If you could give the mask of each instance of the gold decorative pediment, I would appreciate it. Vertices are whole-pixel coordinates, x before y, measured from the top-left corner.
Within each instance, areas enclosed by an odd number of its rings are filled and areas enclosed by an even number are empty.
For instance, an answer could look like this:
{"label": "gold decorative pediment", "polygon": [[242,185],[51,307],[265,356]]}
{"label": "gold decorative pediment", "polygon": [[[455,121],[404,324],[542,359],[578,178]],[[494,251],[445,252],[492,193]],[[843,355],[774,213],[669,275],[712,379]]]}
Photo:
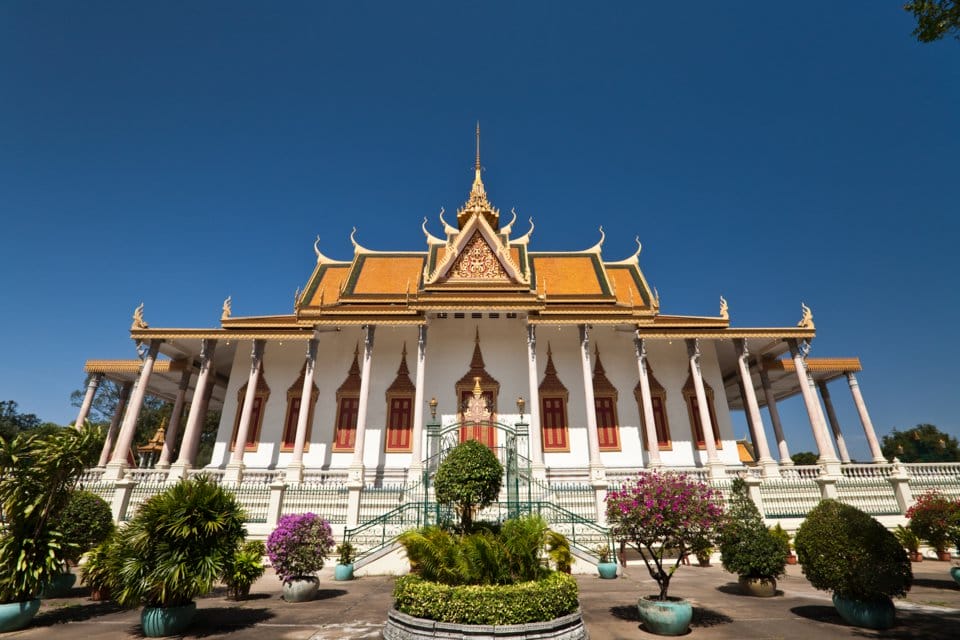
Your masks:
{"label": "gold decorative pediment", "polygon": [[448,273],[448,278],[460,280],[499,280],[510,281],[509,277],[497,257],[484,240],[479,232],[475,232],[451,267]]}

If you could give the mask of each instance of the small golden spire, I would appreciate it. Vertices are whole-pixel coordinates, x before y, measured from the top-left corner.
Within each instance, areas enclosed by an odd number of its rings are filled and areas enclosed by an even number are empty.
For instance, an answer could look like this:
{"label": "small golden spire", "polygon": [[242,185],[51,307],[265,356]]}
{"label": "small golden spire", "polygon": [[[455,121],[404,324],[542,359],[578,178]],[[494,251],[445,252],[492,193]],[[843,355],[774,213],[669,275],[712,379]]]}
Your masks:
{"label": "small golden spire", "polygon": [[720,309],[719,313],[721,318],[725,320],[729,320],[729,309],[728,304],[724,297],[720,295]]}
{"label": "small golden spire", "polygon": [[478,173],[481,169],[480,156],[480,128],[479,121],[477,121],[476,126],[476,152],[475,169]]}

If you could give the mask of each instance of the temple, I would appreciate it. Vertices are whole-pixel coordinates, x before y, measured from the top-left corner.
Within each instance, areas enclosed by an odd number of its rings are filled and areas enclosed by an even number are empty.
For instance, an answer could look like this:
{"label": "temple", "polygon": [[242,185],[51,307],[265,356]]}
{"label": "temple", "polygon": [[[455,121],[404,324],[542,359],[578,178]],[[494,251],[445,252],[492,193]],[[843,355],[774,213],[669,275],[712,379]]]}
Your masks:
{"label": "temple", "polygon": [[[467,200],[447,222],[441,209],[437,236],[423,223],[424,245],[407,252],[362,247],[354,229],[351,261],[327,258],[315,242],[316,265],[295,297],[292,310],[268,316],[237,316],[228,297],[218,323],[208,328],[161,328],[146,323],[143,304],[136,311],[129,335],[141,349],[138,360],[88,360],[89,386],[76,423],[84,421],[99,383],[105,376],[123,386],[123,400],[113,421],[95,478],[102,483],[130,480],[169,482],[194,473],[201,426],[208,408],[223,410],[212,461],[205,471],[234,486],[283,485],[287,502],[334,487],[343,494],[341,522],[350,528],[389,509],[404,498],[368,501],[381,487],[411,487],[421,479],[444,434],[477,439],[496,449],[521,442],[522,480],[555,497],[566,487],[581,487],[601,501],[606,486],[645,468],[683,469],[717,482],[736,475],[754,477],[774,488],[786,477],[796,477],[776,402],[801,394],[819,456],[818,476],[841,479],[851,461],[827,385],[843,378],[856,405],[874,465],[886,465],[857,382],[858,358],[808,358],[809,344],[816,334],[811,310],[801,304],[802,317],[794,327],[737,327],[722,296],[716,317],[665,313],[640,264],[640,242],[632,255],[606,257],[602,227],[594,246],[562,252],[536,251],[533,220],[517,233],[515,212],[506,217],[492,204],[481,176],[478,127],[475,172]],[[145,393],[167,399],[173,404],[172,416],[145,470],[130,464],[134,429]],[[751,441],[738,444],[730,420],[732,412],[744,411]],[[287,509],[270,502],[251,509]]]}

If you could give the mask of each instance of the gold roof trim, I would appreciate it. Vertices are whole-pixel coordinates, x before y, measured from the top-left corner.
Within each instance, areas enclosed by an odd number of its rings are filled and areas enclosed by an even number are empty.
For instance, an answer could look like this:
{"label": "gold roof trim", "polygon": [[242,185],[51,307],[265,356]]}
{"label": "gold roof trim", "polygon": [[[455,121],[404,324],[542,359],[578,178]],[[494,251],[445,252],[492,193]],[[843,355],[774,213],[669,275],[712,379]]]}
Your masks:
{"label": "gold roof trim", "polygon": [[[142,367],[143,361],[136,359],[106,359],[102,360],[88,360],[84,367],[84,373],[138,373]],[[189,360],[183,359],[179,360],[156,360],[153,369],[154,373],[163,373],[183,371],[191,366]]]}
{"label": "gold roof trim", "polygon": [[[862,371],[862,366],[860,360],[856,356],[851,358],[806,358],[807,370],[821,372],[834,371],[843,373],[850,372],[857,372]],[[764,359],[764,367],[769,370],[796,371],[795,362],[791,359]]]}
{"label": "gold roof trim", "polygon": [[272,331],[253,330],[255,331],[218,329],[154,329],[132,330],[130,337],[135,340],[145,341],[155,339],[226,339],[245,340],[249,339],[280,340],[310,340],[313,336],[312,331],[299,327],[291,327],[289,331],[278,330]]}

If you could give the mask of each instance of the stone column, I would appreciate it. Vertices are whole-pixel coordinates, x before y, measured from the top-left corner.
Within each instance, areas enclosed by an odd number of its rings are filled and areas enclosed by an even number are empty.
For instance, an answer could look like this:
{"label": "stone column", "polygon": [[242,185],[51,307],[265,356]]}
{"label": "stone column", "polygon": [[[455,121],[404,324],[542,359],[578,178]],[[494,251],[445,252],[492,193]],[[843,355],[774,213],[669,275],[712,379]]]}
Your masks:
{"label": "stone column", "polygon": [[286,481],[292,483],[298,483],[302,482],[304,466],[303,461],[303,456],[310,413],[313,403],[312,393],[318,342],[315,338],[308,341],[305,359],[304,376],[297,421],[294,448],[290,461],[286,469]]}
{"label": "stone column", "polygon": [[133,387],[133,383],[128,381],[121,386],[117,403],[106,437],[97,466],[103,468],[109,460],[111,454],[116,440],[120,424],[122,419]]}
{"label": "stone column", "polygon": [[739,372],[744,395],[745,407],[753,427],[754,444],[757,450],[758,462],[762,469],[764,477],[778,477],[779,473],[777,463],[772,459],[768,445],[751,373],[749,367],[749,351],[745,340],[734,340]]}
{"label": "stone column", "polygon": [[647,369],[646,341],[640,335],[639,329],[635,333],[634,343],[641,393],[641,400],[644,422],[644,433],[648,455],[648,460],[650,468],[658,468],[663,466],[660,456],[654,413]]}
{"label": "stone column", "polygon": [[775,395],[772,389],[768,374],[763,364],[762,359],[758,359],[757,366],[764,392],[765,399],[769,415],[774,429],[774,433],[777,440],[781,466],[793,466],[793,462],[790,456],[776,403]]}
{"label": "stone column", "polygon": [[540,416],[538,368],[536,349],[536,326],[528,323],[527,333],[528,375],[529,401],[527,405],[529,418],[529,439],[531,454],[531,473],[540,480],[546,480],[546,471],[542,443],[542,436]]}
{"label": "stone column", "polygon": [[165,435],[164,443],[156,468],[165,469],[169,468],[174,449],[177,443],[185,400],[192,372],[191,368],[187,368],[182,373],[176,397],[173,406],[170,420]]}
{"label": "stone column", "polygon": [[185,476],[187,470],[194,465],[204,421],[205,421],[208,395],[212,391],[213,383],[211,379],[215,374],[213,358],[218,341],[204,338],[201,342],[200,365],[200,370],[190,405],[186,426],[177,461],[172,466],[167,481],[175,481]]}
{"label": "stone column", "polygon": [[88,377],[88,382],[86,392],[78,413],[77,417],[74,423],[74,427],[78,429],[82,428],[83,424],[87,419],[98,387],[105,374],[99,373],[91,373]]}
{"label": "stone column", "polygon": [[866,436],[874,463],[883,463],[885,460],[876,435],[854,372],[851,371],[846,373],[850,389]]}
{"label": "stone column", "polygon": [[598,429],[596,417],[596,409],[592,378],[592,369],[590,360],[589,331],[587,325],[579,325],[580,350],[586,411],[589,463],[592,480],[605,480],[605,473],[600,456]]}
{"label": "stone column", "polygon": [[375,330],[375,325],[365,325],[365,332],[363,358],[361,365],[361,382],[358,401],[357,422],[353,457],[350,474],[350,479],[362,485],[364,468],[363,462],[366,424],[370,383],[370,374],[374,344]]}
{"label": "stone column", "polygon": [[701,352],[699,346],[699,339],[686,339],[690,368],[697,400],[700,420],[704,434],[704,438],[707,455],[707,464],[711,478],[721,478],[725,476],[723,465],[718,456],[715,442],[716,434],[711,419],[700,366]]}
{"label": "stone column", "polygon": [[818,401],[806,368],[806,363],[796,340],[789,340],[788,343],[793,360],[800,389],[808,415],[819,454],[818,462],[825,468],[828,476],[840,476],[840,463],[826,430],[826,424]]}
{"label": "stone column", "polygon": [[408,482],[416,482],[421,480],[423,464],[423,443],[424,409],[425,360],[427,341],[427,324],[423,324],[418,327],[417,369],[415,376],[415,393],[414,402],[413,425],[411,436],[411,463],[408,475]]}
{"label": "stone column", "polygon": [[[232,453],[223,479],[224,483],[234,483],[238,484],[242,481],[243,459],[248,438],[253,414],[253,407],[256,397],[256,393],[261,373],[265,341],[260,339],[254,339],[252,349],[250,371],[236,439]],[[261,412],[266,408],[261,407]]]}
{"label": "stone column", "polygon": [[850,463],[851,461],[834,407],[832,403],[831,397],[825,381],[820,380],[816,383],[821,396],[839,453],[840,457],[842,463]]}
{"label": "stone column", "polygon": [[127,464],[127,455],[134,440],[136,425],[153,370],[161,340],[154,339],[150,341],[148,349],[144,359],[138,379],[125,412],[123,421],[120,430],[117,444],[107,465],[104,475],[104,480],[119,480],[123,475],[123,471]]}

